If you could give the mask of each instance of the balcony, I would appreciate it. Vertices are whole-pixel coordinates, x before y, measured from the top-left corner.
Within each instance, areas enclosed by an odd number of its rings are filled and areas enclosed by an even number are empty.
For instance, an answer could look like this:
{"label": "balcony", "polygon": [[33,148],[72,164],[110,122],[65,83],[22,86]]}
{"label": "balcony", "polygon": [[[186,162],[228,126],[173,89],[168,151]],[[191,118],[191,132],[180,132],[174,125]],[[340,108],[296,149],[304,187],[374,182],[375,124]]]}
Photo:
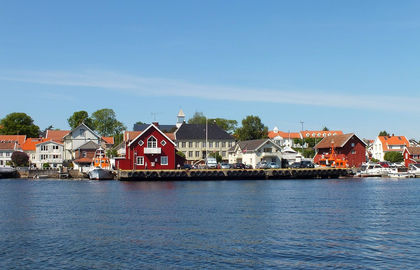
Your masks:
{"label": "balcony", "polygon": [[144,154],[161,154],[161,148],[157,147],[159,148],[150,148],[146,147],[145,149],[144,147]]}

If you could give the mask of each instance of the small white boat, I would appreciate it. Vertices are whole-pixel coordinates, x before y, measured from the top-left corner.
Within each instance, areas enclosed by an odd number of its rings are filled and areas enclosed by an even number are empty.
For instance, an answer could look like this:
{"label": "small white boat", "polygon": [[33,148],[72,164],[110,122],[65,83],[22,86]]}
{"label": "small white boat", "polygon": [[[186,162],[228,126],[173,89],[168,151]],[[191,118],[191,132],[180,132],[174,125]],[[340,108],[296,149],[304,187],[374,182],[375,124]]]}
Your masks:
{"label": "small white boat", "polygon": [[409,167],[408,172],[412,174],[413,175],[415,176],[413,177],[420,177],[420,163],[412,163],[414,164],[409,164]]}
{"label": "small white boat", "polygon": [[415,175],[409,172],[407,168],[400,166],[390,166],[392,167],[388,168],[388,177],[395,178],[411,178],[415,177]]}
{"label": "small white boat", "polygon": [[361,170],[358,174],[359,176],[364,177],[379,177],[385,174],[387,174],[386,168],[383,168],[380,164],[376,163],[368,163],[363,165],[362,164]]}

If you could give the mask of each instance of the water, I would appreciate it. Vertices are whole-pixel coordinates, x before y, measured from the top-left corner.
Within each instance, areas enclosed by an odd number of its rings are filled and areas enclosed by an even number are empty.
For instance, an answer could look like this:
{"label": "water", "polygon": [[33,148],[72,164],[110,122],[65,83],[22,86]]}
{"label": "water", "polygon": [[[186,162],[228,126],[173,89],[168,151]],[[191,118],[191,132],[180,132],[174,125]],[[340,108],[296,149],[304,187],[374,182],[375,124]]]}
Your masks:
{"label": "water", "polygon": [[223,269],[415,269],[420,267],[420,179],[407,179],[395,181],[388,179],[351,179],[345,180],[263,181],[153,182],[13,180],[0,180],[0,269]]}

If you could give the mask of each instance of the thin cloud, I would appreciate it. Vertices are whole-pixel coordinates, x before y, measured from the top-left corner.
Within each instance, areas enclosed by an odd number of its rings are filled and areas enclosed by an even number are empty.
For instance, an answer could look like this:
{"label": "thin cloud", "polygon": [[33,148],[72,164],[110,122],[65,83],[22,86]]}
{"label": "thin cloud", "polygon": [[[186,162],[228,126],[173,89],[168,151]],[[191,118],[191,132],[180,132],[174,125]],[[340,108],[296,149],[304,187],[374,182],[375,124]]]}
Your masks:
{"label": "thin cloud", "polygon": [[288,104],[320,106],[324,107],[345,108],[377,110],[388,110],[406,112],[420,112],[420,98],[416,97],[380,96],[364,96],[347,94],[343,94],[338,91],[332,92],[310,91],[279,89],[256,89],[241,87],[232,87],[216,85],[207,85],[190,83],[181,81],[157,78],[148,78],[123,74],[112,72],[99,72],[87,71],[78,73],[68,72],[0,72],[0,80],[51,85],[78,87],[88,87],[106,89],[117,92],[140,96],[160,96],[193,97],[202,99],[217,100],[229,100],[239,102],[254,102]]}

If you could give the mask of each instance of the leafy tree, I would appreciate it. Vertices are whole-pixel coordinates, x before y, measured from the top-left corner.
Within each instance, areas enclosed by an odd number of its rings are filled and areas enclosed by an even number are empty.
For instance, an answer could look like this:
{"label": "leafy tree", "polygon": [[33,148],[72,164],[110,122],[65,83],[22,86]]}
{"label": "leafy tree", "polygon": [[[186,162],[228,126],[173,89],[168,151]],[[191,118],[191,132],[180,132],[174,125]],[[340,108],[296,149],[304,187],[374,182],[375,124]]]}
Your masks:
{"label": "leafy tree", "polygon": [[383,130],[385,131],[381,131],[378,136],[390,136],[390,135],[387,131]]}
{"label": "leafy tree", "polygon": [[209,157],[217,158],[216,159],[217,163],[218,163],[222,162],[223,158],[222,157],[219,153],[220,152],[211,152],[213,153],[209,153]]}
{"label": "leafy tree", "polygon": [[89,128],[94,129],[94,125],[92,119],[91,119],[86,111],[77,111],[76,113],[75,111],[71,117],[67,119],[68,123],[72,130],[78,126],[83,123],[87,125]]}
{"label": "leafy tree", "polygon": [[373,162],[379,162],[379,160],[374,158],[371,158],[370,161]]}
{"label": "leafy tree", "polygon": [[329,127],[328,129],[325,125],[323,129],[321,130],[323,131],[329,131]]}
{"label": "leafy tree", "polygon": [[108,151],[107,149],[106,155],[111,158],[111,157],[115,157],[118,156],[118,153],[116,149],[109,149]]}
{"label": "leafy tree", "polygon": [[92,114],[93,125],[94,125],[96,131],[102,136],[113,136],[119,134],[124,130],[127,128],[121,122],[116,119],[116,115],[114,111],[110,109],[105,108],[103,109],[98,110]]}
{"label": "leafy tree", "polygon": [[248,116],[242,120],[242,127],[236,129],[234,135],[238,140],[250,140],[268,138],[268,128],[262,123],[260,118],[257,116],[249,115],[251,116]]}
{"label": "leafy tree", "polygon": [[176,154],[181,157],[184,158],[185,158],[185,154],[181,151],[177,151]]}
{"label": "leafy tree", "polygon": [[134,125],[141,125],[145,123],[141,121],[137,121]]}
{"label": "leafy tree", "polygon": [[29,164],[29,156],[25,153],[20,151],[16,151],[12,153],[11,159],[14,166],[21,167],[28,166]]}
{"label": "leafy tree", "polygon": [[[209,123],[214,123],[227,132],[232,133],[233,133],[236,128],[238,124],[236,120],[232,120],[221,118],[209,118],[207,121]],[[206,119],[206,118],[202,112],[195,112],[195,113],[192,118],[191,117],[188,121],[189,124],[206,124]]]}
{"label": "leafy tree", "polygon": [[384,159],[387,161],[394,163],[398,163],[404,161],[404,159],[403,155],[399,152],[386,152],[384,156]]}
{"label": "leafy tree", "polygon": [[35,125],[33,120],[28,114],[15,112],[9,114],[4,118],[0,120],[0,126],[3,126],[0,130],[0,134],[7,135],[24,135],[34,138],[39,137],[40,131],[39,126]]}
{"label": "leafy tree", "polygon": [[43,164],[43,168],[46,169],[50,168],[50,164],[48,162]]}

